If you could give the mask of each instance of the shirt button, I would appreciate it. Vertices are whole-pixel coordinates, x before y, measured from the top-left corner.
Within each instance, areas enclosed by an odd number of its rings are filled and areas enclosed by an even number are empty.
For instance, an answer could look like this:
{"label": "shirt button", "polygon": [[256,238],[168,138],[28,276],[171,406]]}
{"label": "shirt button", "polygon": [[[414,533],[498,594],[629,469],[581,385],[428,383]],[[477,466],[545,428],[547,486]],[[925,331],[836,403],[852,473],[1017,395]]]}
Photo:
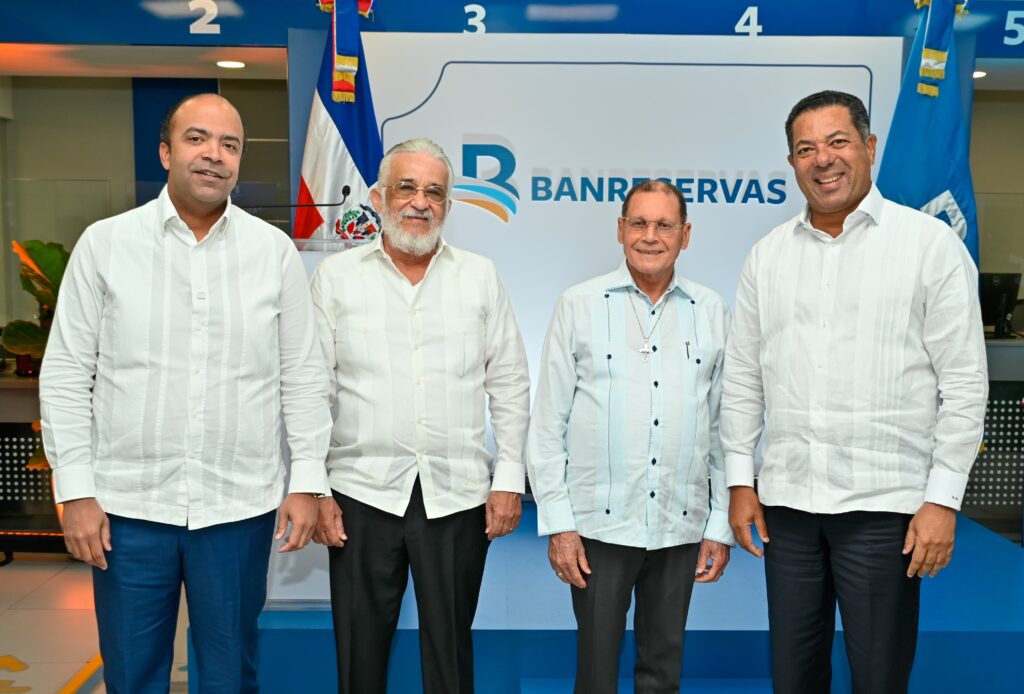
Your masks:
{"label": "shirt button", "polygon": [[651,316],[656,315],[656,311],[652,309],[651,312]]}
{"label": "shirt button", "polygon": [[651,464],[654,465],[655,465],[657,461],[656,458],[652,458],[651,460]]}
{"label": "shirt button", "polygon": [[650,497],[653,498],[655,498],[656,494],[654,491],[651,491],[650,493]]}
{"label": "shirt button", "polygon": [[611,354],[607,354],[606,356],[609,361],[612,357],[612,355]]}
{"label": "shirt button", "polygon": [[658,426],[659,425],[659,421],[656,417],[653,422],[654,426]]}
{"label": "shirt button", "polygon": [[683,516],[687,516],[687,511],[684,510],[682,513]]}
{"label": "shirt button", "polygon": [[659,387],[659,383],[656,379],[653,383],[653,384],[655,388]]}
{"label": "shirt button", "polygon": [[659,349],[657,347],[656,345],[652,345],[652,351],[655,352]]}
{"label": "shirt button", "polygon": [[701,362],[700,358],[696,359],[696,364],[698,364],[698,366]]}

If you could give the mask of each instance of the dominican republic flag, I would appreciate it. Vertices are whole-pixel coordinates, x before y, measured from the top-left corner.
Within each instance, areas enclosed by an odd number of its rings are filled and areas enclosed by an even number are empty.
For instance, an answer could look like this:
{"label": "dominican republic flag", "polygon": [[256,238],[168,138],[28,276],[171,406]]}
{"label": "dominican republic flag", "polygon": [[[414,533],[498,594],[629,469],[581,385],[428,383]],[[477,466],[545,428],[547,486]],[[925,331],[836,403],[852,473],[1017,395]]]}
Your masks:
{"label": "dominican republic flag", "polygon": [[961,97],[953,25],[955,16],[963,16],[965,4],[951,0],[917,0],[918,9],[928,6],[921,20],[907,64],[877,181],[880,192],[887,198],[940,218],[952,227],[964,242],[976,265],[979,256],[977,219],[972,179],[969,167],[969,137]]}
{"label": "dominican republic flag", "polygon": [[[374,111],[361,39],[358,30],[357,0],[337,0],[328,10],[332,11],[332,29],[327,39],[311,110],[302,162],[297,204],[319,206],[297,208],[293,237],[298,239],[338,240],[343,248],[367,240],[379,229],[379,222],[368,202],[370,188],[376,181],[378,166],[384,154]],[[350,187],[349,196],[343,206],[328,206],[342,200],[344,186]]]}

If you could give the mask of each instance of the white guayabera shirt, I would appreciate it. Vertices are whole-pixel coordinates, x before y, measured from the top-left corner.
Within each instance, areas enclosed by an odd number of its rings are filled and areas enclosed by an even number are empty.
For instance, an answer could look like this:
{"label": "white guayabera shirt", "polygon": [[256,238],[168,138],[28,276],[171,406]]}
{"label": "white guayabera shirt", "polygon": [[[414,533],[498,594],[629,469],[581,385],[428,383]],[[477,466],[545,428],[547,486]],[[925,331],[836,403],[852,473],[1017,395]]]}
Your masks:
{"label": "white guayabera shirt", "polygon": [[[394,515],[403,516],[419,476],[427,518],[436,518],[482,505],[490,491],[523,492],[525,481],[523,450],[529,411],[529,377],[525,349],[508,297],[491,260],[441,243],[422,280],[413,286],[394,265],[378,236],[373,242],[332,256],[321,263],[311,283],[323,350],[328,363],[335,420],[328,464],[330,486],[341,493]],[[485,401],[489,407],[497,452],[494,461],[485,446]]]}
{"label": "white guayabera shirt", "polygon": [[808,210],[774,229],[753,248],[742,271],[725,367],[721,428],[728,485],[753,485],[753,453],[767,413],[767,430],[758,487],[762,503],[817,513],[836,513],[859,510],[915,514],[925,500],[958,510],[981,441],[988,385],[984,339],[979,309],[977,271],[961,240],[940,220],[885,200],[875,186],[845,221],[843,232],[835,239],[811,226]]}
{"label": "white guayabera shirt", "polygon": [[731,545],[735,540],[728,524],[728,496],[718,432],[722,366],[729,324],[729,307],[717,293],[677,275],[655,305],[638,289],[624,262],[617,270],[569,288],[559,299],[546,337],[528,441],[530,479],[538,507],[538,530],[543,536],[572,530],[597,541],[654,550],[708,539]]}
{"label": "white guayabera shirt", "polygon": [[324,463],[331,424],[326,384],[306,275],[292,241],[276,228],[230,205],[200,243],[177,214],[164,188],[157,200],[89,227],[77,243],[65,275],[39,381],[45,451],[54,471],[57,502],[94,496],[107,513],[194,528],[254,517],[277,507],[283,498],[285,473],[281,450],[282,415],[291,454],[289,492],[327,492]]}

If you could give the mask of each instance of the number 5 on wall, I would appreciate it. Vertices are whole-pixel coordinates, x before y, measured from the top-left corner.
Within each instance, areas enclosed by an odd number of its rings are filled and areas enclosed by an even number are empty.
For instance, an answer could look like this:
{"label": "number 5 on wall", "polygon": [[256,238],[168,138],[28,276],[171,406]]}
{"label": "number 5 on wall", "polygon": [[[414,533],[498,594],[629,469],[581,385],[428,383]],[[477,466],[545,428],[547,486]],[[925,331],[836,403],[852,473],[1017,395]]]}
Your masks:
{"label": "number 5 on wall", "polygon": [[[1006,20],[1005,29],[1007,33],[1002,40],[1005,45],[1014,46],[1024,43],[1024,11],[1008,11]],[[1012,37],[1010,36],[1011,32],[1016,35]]]}

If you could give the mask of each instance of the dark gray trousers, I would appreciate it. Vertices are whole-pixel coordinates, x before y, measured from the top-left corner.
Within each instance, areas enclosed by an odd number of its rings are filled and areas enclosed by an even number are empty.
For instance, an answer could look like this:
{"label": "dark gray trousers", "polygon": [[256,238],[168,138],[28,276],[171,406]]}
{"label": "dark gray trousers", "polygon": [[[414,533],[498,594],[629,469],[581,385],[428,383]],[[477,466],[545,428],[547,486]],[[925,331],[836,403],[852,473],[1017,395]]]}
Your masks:
{"label": "dark gray trousers", "polygon": [[911,515],[863,511],[835,514],[812,514],[784,507],[766,506],[765,511],[770,542],[764,547],[772,654],[773,683],[776,694],[828,694],[831,689],[831,657],[837,599],[842,620],[854,694],[906,694],[917,641],[920,579],[905,576],[911,558],[901,552]]}
{"label": "dark gray trousers", "polygon": [[591,572],[585,589],[572,588],[572,601],[578,627],[578,644],[575,694],[617,694],[619,654],[632,594],[636,595],[634,622],[637,657],[634,675],[636,694],[677,694],[680,686],[685,623],[694,582],[699,543],[689,544],[652,551],[582,538]]}

